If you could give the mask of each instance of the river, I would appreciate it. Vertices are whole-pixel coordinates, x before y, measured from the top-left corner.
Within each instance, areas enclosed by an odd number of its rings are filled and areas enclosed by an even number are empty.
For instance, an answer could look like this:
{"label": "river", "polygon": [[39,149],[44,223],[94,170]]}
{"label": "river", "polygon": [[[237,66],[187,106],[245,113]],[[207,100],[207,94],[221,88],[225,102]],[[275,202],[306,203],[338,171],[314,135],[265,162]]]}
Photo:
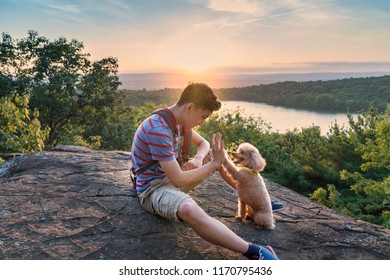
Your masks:
{"label": "river", "polygon": [[[269,104],[240,101],[223,101],[221,110],[233,110],[238,109],[242,110],[244,116],[251,116],[256,117],[260,116],[266,123],[270,123],[272,132],[284,133],[295,128],[301,129],[315,125],[321,127],[321,135],[326,135],[332,125],[336,121],[341,126],[349,127],[347,114],[337,113],[326,113],[302,110],[299,110],[276,106],[268,105]],[[356,114],[353,115],[355,118]]]}

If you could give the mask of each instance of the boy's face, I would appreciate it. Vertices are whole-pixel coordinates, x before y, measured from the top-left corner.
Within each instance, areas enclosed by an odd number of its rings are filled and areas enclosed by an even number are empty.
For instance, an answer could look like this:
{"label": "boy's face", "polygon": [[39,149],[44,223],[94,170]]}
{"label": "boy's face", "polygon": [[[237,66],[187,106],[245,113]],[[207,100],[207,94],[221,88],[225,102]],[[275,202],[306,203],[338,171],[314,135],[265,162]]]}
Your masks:
{"label": "boy's face", "polygon": [[203,124],[206,119],[214,112],[206,109],[197,108],[191,103],[187,105],[186,112],[187,113],[186,118],[184,125],[187,129],[191,129],[199,125]]}

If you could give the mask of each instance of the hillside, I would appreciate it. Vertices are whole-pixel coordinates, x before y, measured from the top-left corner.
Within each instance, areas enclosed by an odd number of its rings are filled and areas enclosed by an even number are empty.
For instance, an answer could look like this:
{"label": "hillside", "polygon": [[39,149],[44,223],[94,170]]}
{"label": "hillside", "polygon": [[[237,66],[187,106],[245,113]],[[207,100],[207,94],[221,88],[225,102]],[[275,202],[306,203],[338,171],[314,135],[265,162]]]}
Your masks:
{"label": "hillside", "polygon": [[[214,89],[222,101],[235,100],[265,103],[271,105],[310,110],[317,111],[340,112],[344,113],[348,111],[353,112],[357,112],[364,109],[368,109],[371,106],[378,108],[380,111],[384,111],[388,103],[390,103],[390,76],[381,76],[383,77],[353,78],[324,81],[310,81],[302,82],[290,81],[241,87]],[[138,106],[148,102],[171,104],[176,100],[182,90],[178,89],[171,89],[167,88],[158,90],[122,90],[125,94],[128,105]]]}
{"label": "hillside", "polygon": [[[0,164],[0,259],[241,259],[242,257],[201,240],[191,229],[181,226],[176,226],[161,218],[145,212],[138,204],[135,193],[129,186],[130,153],[118,151],[106,152],[96,151],[74,146],[60,146],[51,151],[28,154]],[[217,174],[207,180],[192,193],[195,200],[212,216],[220,220],[248,241],[272,244],[281,259],[347,259],[351,260],[360,259],[390,259],[390,230],[336,213],[284,187],[268,181],[266,183],[272,198],[285,203],[285,211],[275,214],[276,230],[272,231],[258,230],[252,223],[244,224],[234,218],[236,206],[236,192],[227,186]]]}

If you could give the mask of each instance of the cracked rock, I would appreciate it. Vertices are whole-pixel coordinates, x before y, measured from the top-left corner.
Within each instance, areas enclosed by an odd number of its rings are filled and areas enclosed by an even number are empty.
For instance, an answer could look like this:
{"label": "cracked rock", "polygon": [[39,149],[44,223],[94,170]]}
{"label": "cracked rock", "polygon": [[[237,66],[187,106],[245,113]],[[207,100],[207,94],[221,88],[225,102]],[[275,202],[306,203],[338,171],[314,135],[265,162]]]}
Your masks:
{"label": "cracked rock", "polygon": [[[95,151],[75,146],[60,146],[51,151],[24,155],[0,164],[0,259],[243,259],[241,255],[208,243],[199,238],[191,228],[175,224],[146,212],[139,206],[136,195],[130,186],[129,174],[130,164],[130,153],[119,151]],[[282,202],[286,208],[281,212],[274,213],[277,228],[273,231],[260,230],[251,222],[243,223],[235,218],[237,194],[215,173],[190,194],[208,214],[222,222],[247,241],[263,244],[271,244],[281,259],[390,259],[390,231],[379,226],[353,219],[330,210],[289,189],[269,181],[265,181],[272,199]]]}

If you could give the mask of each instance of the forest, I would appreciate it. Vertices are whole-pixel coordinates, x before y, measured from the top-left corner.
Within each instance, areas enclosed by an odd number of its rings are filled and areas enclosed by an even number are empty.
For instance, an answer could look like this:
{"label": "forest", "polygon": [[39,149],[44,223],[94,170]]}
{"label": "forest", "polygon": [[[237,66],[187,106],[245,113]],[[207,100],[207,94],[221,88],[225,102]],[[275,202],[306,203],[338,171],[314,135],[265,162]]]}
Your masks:
{"label": "forest", "polygon": [[[317,126],[294,130],[283,134],[270,132],[268,125],[261,118],[245,117],[240,111],[215,113],[201,126],[195,129],[206,139],[210,139],[212,134],[218,131],[222,133],[227,151],[232,151],[240,142],[250,142],[259,149],[268,162],[263,176],[284,186],[292,189],[341,213],[390,228],[390,130],[389,77],[302,83],[288,82],[265,86],[215,90],[225,100],[237,94],[242,97],[246,95],[272,96],[271,92],[276,95],[275,100],[295,100],[296,104],[306,104],[310,98],[315,98],[325,94],[347,106],[350,111],[358,110],[358,118],[349,117],[350,127],[344,128],[335,123],[325,137]],[[156,109],[172,103],[181,92],[177,89],[167,89],[159,91],[118,91],[118,59],[110,57],[95,61],[90,60],[90,55],[84,52],[84,44],[74,39],[59,38],[51,41],[34,31],[28,31],[28,37],[16,40],[10,35],[3,32],[0,44],[0,162],[14,154],[48,150],[55,146],[64,144],[79,145],[99,150],[130,150],[135,131],[142,121]],[[362,103],[354,109],[350,108],[352,98]],[[297,100],[306,92],[305,102]],[[325,100],[320,104],[336,107]]]}
{"label": "forest", "polygon": [[316,81],[300,82],[288,81],[265,85],[259,85],[241,88],[221,89],[219,94],[223,100],[240,100],[265,103],[272,105],[317,111],[340,112],[356,112],[374,107],[381,111],[385,110],[387,105],[390,101],[390,76],[384,76],[380,77],[354,78],[325,81]]}
{"label": "forest", "polygon": [[[287,81],[264,85],[263,84],[237,88],[227,88],[215,89],[216,94],[224,101],[232,101],[230,100],[264,103],[271,105],[290,108],[329,112],[354,113],[374,107],[380,111],[384,111],[390,101],[390,76],[383,76],[381,77],[353,78],[325,81],[313,81],[303,82]],[[139,105],[144,104],[146,100],[157,104],[166,102],[170,104],[176,100],[180,93],[180,89],[171,89],[167,88],[158,90],[124,90],[129,105]]]}

